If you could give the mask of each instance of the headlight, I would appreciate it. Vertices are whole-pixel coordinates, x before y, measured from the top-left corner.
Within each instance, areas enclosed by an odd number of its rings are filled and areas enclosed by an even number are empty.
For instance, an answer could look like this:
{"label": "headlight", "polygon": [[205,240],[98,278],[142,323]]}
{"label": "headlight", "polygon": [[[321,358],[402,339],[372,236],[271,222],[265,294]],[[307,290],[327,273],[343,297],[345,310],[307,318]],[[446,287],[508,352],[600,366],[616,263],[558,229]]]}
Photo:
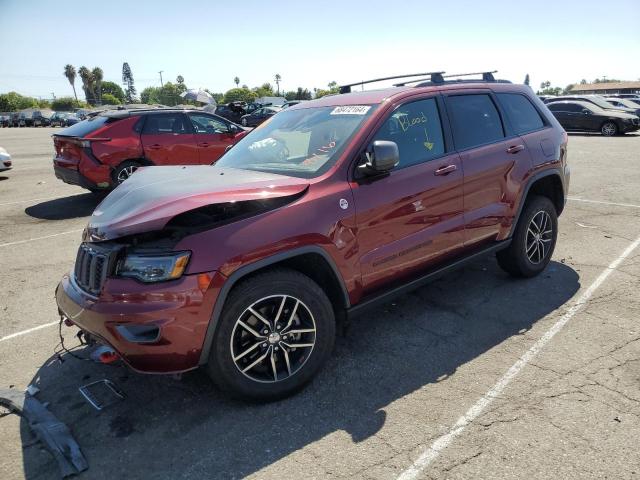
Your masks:
{"label": "headlight", "polygon": [[136,279],[146,283],[158,282],[180,278],[185,270],[190,256],[190,252],[179,252],[168,254],[129,254],[120,264],[117,270],[117,274],[122,277],[128,277]]}

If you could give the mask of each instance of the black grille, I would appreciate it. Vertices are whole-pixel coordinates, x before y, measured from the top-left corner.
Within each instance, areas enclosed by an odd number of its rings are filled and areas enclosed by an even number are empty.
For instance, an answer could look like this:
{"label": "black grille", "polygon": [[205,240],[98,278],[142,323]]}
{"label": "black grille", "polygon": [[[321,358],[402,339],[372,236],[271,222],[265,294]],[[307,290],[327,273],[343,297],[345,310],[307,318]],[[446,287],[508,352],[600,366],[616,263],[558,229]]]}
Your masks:
{"label": "black grille", "polygon": [[78,251],[75,265],[74,274],[76,283],[84,290],[95,295],[99,294],[105,282],[108,273],[109,259],[109,254],[98,250],[87,244],[82,244]]}

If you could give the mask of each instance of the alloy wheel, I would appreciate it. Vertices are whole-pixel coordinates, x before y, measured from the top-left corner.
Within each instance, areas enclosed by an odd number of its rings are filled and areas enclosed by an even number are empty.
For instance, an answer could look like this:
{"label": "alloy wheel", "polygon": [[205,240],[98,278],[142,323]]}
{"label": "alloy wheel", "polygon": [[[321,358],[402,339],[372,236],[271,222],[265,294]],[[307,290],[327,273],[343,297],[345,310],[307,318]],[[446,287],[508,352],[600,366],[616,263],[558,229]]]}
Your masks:
{"label": "alloy wheel", "polygon": [[616,134],[617,128],[615,124],[611,122],[608,122],[603,125],[601,130],[603,134],[607,136],[611,136]]}
{"label": "alloy wheel", "polygon": [[123,182],[128,178],[136,171],[138,167],[136,166],[131,165],[123,168],[118,172],[117,178],[118,184],[122,183]]}
{"label": "alloy wheel", "polygon": [[258,300],[245,309],[236,321],[230,338],[231,355],[234,363],[240,372],[251,380],[264,383],[272,383],[284,380],[297,373],[304,365],[312,353],[316,340],[316,323],[310,309],[299,299],[289,295],[273,295]]}
{"label": "alloy wheel", "polygon": [[549,213],[541,209],[534,215],[528,227],[525,242],[526,254],[530,262],[534,264],[539,264],[545,259],[549,251],[553,238],[553,225]]}

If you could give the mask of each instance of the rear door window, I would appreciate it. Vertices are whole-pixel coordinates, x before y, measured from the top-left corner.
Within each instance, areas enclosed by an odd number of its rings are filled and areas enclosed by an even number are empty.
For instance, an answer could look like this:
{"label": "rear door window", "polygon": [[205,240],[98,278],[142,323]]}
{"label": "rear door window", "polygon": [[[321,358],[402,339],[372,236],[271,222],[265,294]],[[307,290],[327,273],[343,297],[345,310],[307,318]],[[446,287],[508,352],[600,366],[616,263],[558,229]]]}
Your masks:
{"label": "rear door window", "polygon": [[400,157],[398,169],[428,161],[443,155],[445,151],[443,135],[440,117],[435,98],[429,98],[402,105],[387,119],[378,132],[373,140],[385,140],[395,142],[398,146]]}
{"label": "rear door window", "polygon": [[503,125],[498,111],[489,94],[470,94],[464,95],[447,96],[447,102],[456,149],[461,150],[501,140],[505,137]]}
{"label": "rear door window", "polygon": [[142,133],[146,135],[177,134],[181,134],[190,133],[190,130],[187,126],[183,114],[152,114],[147,117]]}
{"label": "rear door window", "polygon": [[543,128],[544,123],[540,115],[529,99],[523,95],[519,94],[505,93],[498,93],[497,97],[517,134],[522,134]]}

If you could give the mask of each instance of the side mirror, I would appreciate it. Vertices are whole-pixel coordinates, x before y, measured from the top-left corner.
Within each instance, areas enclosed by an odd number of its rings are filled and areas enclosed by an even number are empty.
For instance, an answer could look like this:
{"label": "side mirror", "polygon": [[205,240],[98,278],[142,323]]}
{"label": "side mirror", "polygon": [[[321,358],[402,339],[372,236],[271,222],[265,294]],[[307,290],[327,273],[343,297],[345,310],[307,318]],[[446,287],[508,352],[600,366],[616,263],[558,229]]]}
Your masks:
{"label": "side mirror", "polygon": [[229,133],[233,135],[234,135],[240,131],[240,128],[234,124],[229,124]]}
{"label": "side mirror", "polygon": [[583,109],[582,112],[582,113],[586,115],[590,115],[591,113],[591,111],[587,109]]}
{"label": "side mirror", "polygon": [[392,141],[376,140],[365,154],[366,158],[366,163],[360,165],[359,170],[363,172],[366,175],[377,175],[387,173],[398,165],[399,161],[399,152],[397,144]]}

